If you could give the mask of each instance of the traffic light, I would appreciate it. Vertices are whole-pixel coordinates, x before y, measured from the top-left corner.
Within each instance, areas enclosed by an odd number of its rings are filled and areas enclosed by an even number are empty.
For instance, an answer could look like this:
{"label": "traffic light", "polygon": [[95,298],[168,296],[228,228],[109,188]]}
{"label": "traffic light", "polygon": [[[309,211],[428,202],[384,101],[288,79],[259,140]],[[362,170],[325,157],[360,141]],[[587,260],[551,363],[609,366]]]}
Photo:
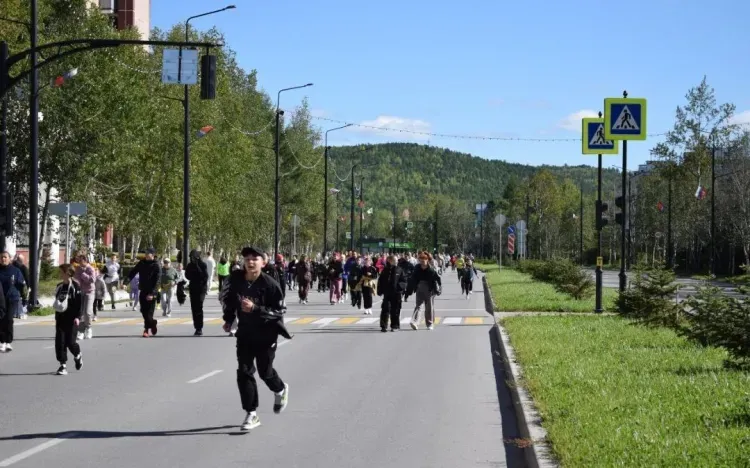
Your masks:
{"label": "traffic light", "polygon": [[216,89],[216,69],[217,65],[216,56],[212,55],[203,55],[201,59],[201,99],[215,99]]}
{"label": "traffic light", "polygon": [[596,200],[596,211],[597,215],[596,220],[596,226],[597,230],[602,230],[606,227],[608,223],[608,219],[603,216],[608,209],[608,204],[604,203],[599,200]]}
{"label": "traffic light", "polygon": [[615,214],[615,219],[617,223],[618,224],[623,225],[624,223],[624,218],[623,214],[624,210],[624,199],[622,196],[618,196],[615,200],[615,204],[620,210],[620,212]]}

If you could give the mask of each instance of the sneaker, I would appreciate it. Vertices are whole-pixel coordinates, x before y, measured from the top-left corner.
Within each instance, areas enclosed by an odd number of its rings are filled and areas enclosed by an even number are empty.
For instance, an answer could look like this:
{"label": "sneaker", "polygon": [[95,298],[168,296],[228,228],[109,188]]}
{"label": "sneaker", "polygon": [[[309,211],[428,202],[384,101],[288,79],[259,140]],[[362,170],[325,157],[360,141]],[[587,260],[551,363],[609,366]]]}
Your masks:
{"label": "sneaker", "polygon": [[6,350],[6,346],[8,346],[4,343],[0,343],[0,352],[5,352]]}
{"label": "sneaker", "polygon": [[203,334],[202,330],[195,330],[194,335],[195,336],[202,336]]}
{"label": "sneaker", "polygon": [[157,322],[158,321],[154,320],[154,323],[150,330],[151,330],[151,334],[152,336],[156,336],[157,332]]}
{"label": "sneaker", "polygon": [[76,357],[74,357],[74,359],[76,370],[80,370],[82,367],[82,353],[78,353],[80,354]]}
{"label": "sneaker", "polygon": [[387,333],[387,328],[385,327],[381,327],[381,332],[383,333]]}
{"label": "sneaker", "polygon": [[434,325],[432,324],[431,324],[427,326],[427,330],[432,330],[434,329]]}
{"label": "sneaker", "polygon": [[418,330],[418,326],[416,322],[412,321],[411,320],[410,325],[413,330]]}
{"label": "sneaker", "polygon": [[65,364],[61,364],[56,373],[58,375],[66,375],[68,374],[66,365]]}
{"label": "sneaker", "polygon": [[92,321],[96,322],[98,319],[99,318],[95,315],[92,319]]}
{"label": "sneaker", "polygon": [[112,310],[116,310],[116,308],[115,304],[112,304],[111,307]]}
{"label": "sneaker", "polygon": [[79,341],[84,339],[84,333],[80,332],[78,332],[77,335],[77,340]]}
{"label": "sneaker", "polygon": [[90,328],[86,330],[85,335],[85,339],[92,339],[93,335],[93,330]]}
{"label": "sneaker", "polygon": [[400,329],[398,328],[391,328],[391,332],[395,332]]}
{"label": "sneaker", "polygon": [[287,407],[288,401],[289,385],[285,383],[284,386],[284,390],[279,394],[275,394],[275,400],[273,408],[274,413],[279,414]]}
{"label": "sneaker", "polygon": [[12,344],[10,343],[6,343],[5,346],[5,352],[11,352],[13,349]]}
{"label": "sneaker", "polygon": [[144,330],[142,336],[142,337],[147,338],[150,336],[148,330]]}
{"label": "sneaker", "polygon": [[252,429],[256,428],[261,425],[259,418],[255,412],[248,412],[240,428],[243,431],[248,431]]}

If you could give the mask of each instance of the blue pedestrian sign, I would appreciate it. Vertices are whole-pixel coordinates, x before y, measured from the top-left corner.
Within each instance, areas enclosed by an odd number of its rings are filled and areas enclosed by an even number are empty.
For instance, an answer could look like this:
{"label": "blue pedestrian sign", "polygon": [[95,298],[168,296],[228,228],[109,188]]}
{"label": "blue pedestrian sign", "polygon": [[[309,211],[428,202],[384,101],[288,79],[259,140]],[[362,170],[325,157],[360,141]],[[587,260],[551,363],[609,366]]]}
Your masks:
{"label": "blue pedestrian sign", "polygon": [[646,99],[631,98],[606,98],[604,101],[604,138],[608,140],[645,140],[647,136],[646,130],[647,126],[647,103]]}
{"label": "blue pedestrian sign", "polygon": [[617,154],[619,149],[617,140],[607,140],[604,136],[604,118],[582,118],[582,154]]}
{"label": "blue pedestrian sign", "polygon": [[508,234],[511,235],[515,234],[515,227],[513,225],[509,225],[507,229],[508,230]]}

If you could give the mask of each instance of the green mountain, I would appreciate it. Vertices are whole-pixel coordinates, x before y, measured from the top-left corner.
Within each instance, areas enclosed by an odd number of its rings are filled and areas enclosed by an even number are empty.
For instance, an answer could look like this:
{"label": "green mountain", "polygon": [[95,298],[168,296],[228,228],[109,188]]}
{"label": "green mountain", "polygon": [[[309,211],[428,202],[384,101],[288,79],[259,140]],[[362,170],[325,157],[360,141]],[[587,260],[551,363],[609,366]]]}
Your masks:
{"label": "green mountain", "polygon": [[[444,194],[454,199],[470,202],[488,201],[501,198],[506,187],[512,180],[519,183],[535,174],[538,170],[546,169],[562,181],[568,178],[577,185],[582,184],[585,193],[593,193],[596,189],[596,168],[587,166],[534,166],[497,160],[490,160],[443,148],[410,143],[387,143],[374,145],[333,147],[329,150],[330,160],[330,182],[349,195],[351,168],[355,164],[355,183],[358,187],[363,176],[366,199],[379,206],[417,202],[430,194]],[[612,187],[619,179],[618,171],[607,168],[603,174],[604,187]]]}

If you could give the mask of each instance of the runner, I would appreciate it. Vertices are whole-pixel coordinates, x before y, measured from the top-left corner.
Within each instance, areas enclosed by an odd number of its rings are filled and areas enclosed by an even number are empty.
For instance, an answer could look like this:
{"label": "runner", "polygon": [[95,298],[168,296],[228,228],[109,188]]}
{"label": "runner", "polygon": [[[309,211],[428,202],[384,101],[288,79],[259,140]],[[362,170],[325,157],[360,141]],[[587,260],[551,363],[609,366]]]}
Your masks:
{"label": "runner", "polygon": [[470,300],[469,299],[472,293],[473,286],[473,282],[477,275],[477,272],[474,266],[472,260],[468,260],[465,267],[463,271],[462,283],[461,284],[462,288],[462,292],[466,295],[466,300]]}
{"label": "runner", "polygon": [[194,249],[189,253],[189,262],[185,270],[185,276],[189,282],[189,292],[190,304],[194,327],[195,331],[193,336],[202,336],[202,331],[204,324],[204,315],[203,306],[207,293],[210,289],[211,273],[209,266],[201,259],[201,255],[199,251]]}
{"label": "runner", "polygon": [[150,330],[152,336],[157,335],[157,320],[153,318],[157,299],[160,273],[160,269],[158,263],[155,258],[155,249],[149,247],[146,251],[144,259],[140,260],[130,272],[128,276],[131,281],[136,275],[140,276],[138,284],[140,310],[144,320],[144,330],[142,336],[148,339]]}
{"label": "runner", "polygon": [[426,250],[419,255],[420,264],[411,275],[407,290],[407,296],[416,293],[416,304],[410,324],[412,329],[417,330],[421,319],[421,311],[423,304],[425,308],[425,321],[428,330],[432,330],[435,317],[434,310],[434,295],[441,295],[441,280],[437,272],[430,266],[431,256]]}
{"label": "runner", "polygon": [[301,304],[307,304],[309,291],[312,280],[312,275],[313,267],[307,259],[306,255],[302,255],[299,260],[295,265],[295,272],[298,289],[299,300]]}
{"label": "runner", "polygon": [[237,333],[237,349],[236,353],[238,362],[237,381],[242,406],[246,414],[240,430],[248,431],[261,425],[256,412],[259,404],[257,383],[253,375],[257,369],[260,377],[275,396],[273,411],[280,414],[288,404],[289,385],[283,382],[273,367],[279,334],[287,339],[292,339],[283,322],[283,298],[280,284],[271,277],[261,271],[264,261],[263,251],[253,247],[245,247],[242,251],[245,268],[231,273],[228,286],[222,293],[224,332],[230,332],[232,324],[237,317],[239,323]]}
{"label": "runner", "polygon": [[[365,264],[360,269],[361,278],[359,281],[360,297],[364,306],[364,315],[372,315],[373,295],[378,286],[377,278],[379,274],[377,269],[373,266],[371,257],[367,257],[365,260]],[[362,311],[362,306],[360,302],[359,310]]]}
{"label": "runner", "polygon": [[341,258],[341,254],[337,251],[328,266],[328,275],[330,282],[329,300],[331,305],[334,305],[341,302],[342,297],[341,293],[341,289],[343,270],[343,264]]}
{"label": "runner", "polygon": [[400,329],[400,314],[402,302],[402,295],[406,288],[406,278],[401,268],[396,264],[396,256],[392,255],[387,258],[386,265],[378,280],[377,287],[377,292],[378,296],[383,296],[380,320],[381,332],[387,332],[388,322],[390,318],[391,330],[393,332]]}
{"label": "runner", "polygon": [[56,358],[60,365],[56,373],[58,375],[67,375],[67,352],[70,351],[74,358],[76,370],[80,370],[82,366],[82,353],[79,345],[76,340],[77,336],[76,330],[83,316],[82,293],[79,284],[73,280],[75,272],[71,264],[61,264],[59,268],[59,274],[62,282],[57,285],[53,307],[55,311],[55,348]]}

